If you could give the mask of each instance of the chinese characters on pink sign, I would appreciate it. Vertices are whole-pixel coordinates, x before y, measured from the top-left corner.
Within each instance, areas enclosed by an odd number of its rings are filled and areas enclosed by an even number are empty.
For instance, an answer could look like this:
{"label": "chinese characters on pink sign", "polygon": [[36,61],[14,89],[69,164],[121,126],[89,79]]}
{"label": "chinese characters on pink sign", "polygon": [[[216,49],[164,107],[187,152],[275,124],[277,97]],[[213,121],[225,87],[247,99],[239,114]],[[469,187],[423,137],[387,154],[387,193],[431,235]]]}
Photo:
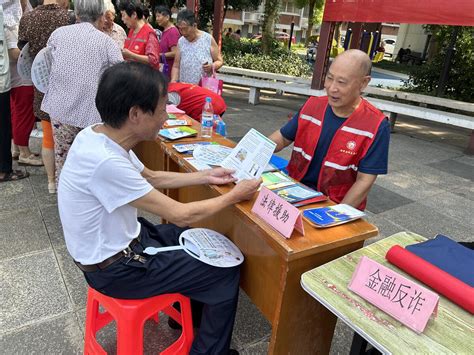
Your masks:
{"label": "chinese characters on pink sign", "polygon": [[300,211],[295,207],[271,191],[264,187],[263,186],[252,208],[252,212],[256,214],[286,238],[290,238],[294,228],[304,236],[304,231],[302,219]]}
{"label": "chinese characters on pink sign", "polygon": [[419,334],[423,332],[430,317],[434,312],[436,316],[439,296],[433,292],[367,257],[363,256],[358,264],[348,287],[349,289],[376,306]]}

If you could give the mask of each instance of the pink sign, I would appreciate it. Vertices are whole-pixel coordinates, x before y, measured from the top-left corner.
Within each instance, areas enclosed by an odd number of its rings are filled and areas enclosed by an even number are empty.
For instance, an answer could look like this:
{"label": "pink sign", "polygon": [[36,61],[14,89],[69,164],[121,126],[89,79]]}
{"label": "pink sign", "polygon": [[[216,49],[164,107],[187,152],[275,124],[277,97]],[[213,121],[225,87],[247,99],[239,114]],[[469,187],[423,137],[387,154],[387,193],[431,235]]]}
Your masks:
{"label": "pink sign", "polygon": [[390,269],[363,255],[353,275],[348,287],[349,289],[390,315],[411,329],[418,333],[423,332],[430,317],[433,313],[436,317],[439,295],[410,280]]}
{"label": "pink sign", "polygon": [[294,228],[304,236],[304,231],[302,219],[300,211],[295,207],[268,189],[263,186],[252,208],[252,212],[256,214],[286,238],[290,238]]}

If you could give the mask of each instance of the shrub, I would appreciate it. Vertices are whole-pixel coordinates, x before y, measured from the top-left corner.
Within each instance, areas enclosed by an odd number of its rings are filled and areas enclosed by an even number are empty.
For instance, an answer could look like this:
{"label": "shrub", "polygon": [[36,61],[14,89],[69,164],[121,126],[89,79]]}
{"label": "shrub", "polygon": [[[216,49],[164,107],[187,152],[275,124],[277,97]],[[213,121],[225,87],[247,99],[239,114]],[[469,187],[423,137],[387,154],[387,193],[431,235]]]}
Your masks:
{"label": "shrub", "polygon": [[241,39],[241,41],[236,41],[230,38],[223,38],[223,43],[222,50],[225,64],[229,66],[255,70],[301,77],[307,77],[311,76],[312,70],[305,60],[297,54],[287,50],[277,40],[272,43],[273,49],[271,55],[264,55],[261,46],[261,42],[257,40]]}

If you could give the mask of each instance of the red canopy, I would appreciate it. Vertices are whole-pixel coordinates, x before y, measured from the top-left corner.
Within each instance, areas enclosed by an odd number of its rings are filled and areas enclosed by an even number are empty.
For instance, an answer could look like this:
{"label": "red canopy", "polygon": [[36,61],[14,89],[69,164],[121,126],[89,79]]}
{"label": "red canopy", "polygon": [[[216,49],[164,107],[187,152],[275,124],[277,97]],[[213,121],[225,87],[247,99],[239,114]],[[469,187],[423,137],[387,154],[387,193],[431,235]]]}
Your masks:
{"label": "red canopy", "polygon": [[378,23],[382,22],[405,23],[434,24],[470,26],[474,26],[474,0],[327,0],[326,3],[323,17],[323,21],[346,22],[374,22]]}

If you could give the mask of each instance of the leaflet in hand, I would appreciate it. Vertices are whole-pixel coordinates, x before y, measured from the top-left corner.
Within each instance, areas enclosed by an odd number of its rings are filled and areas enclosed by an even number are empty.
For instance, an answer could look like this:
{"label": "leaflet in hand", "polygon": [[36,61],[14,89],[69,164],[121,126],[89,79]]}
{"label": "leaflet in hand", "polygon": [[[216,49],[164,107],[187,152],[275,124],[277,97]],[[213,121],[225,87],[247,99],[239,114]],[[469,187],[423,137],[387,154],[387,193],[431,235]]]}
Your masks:
{"label": "leaflet in hand", "polygon": [[227,168],[237,171],[232,175],[237,179],[237,183],[243,179],[250,179],[259,178],[269,162],[274,150],[275,150],[276,144],[256,130],[252,128],[241,140],[226,159],[222,162],[221,166]]}
{"label": "leaflet in hand", "polygon": [[162,129],[159,131],[159,135],[165,138],[170,140],[174,140],[186,137],[189,137],[197,135],[197,131],[196,130],[189,127],[184,126],[184,127]]}
{"label": "leaflet in hand", "polygon": [[358,219],[366,215],[365,213],[353,207],[346,204],[338,204],[338,205],[316,208],[308,209],[303,211],[303,216],[309,223],[318,228],[329,227],[345,223]]}

